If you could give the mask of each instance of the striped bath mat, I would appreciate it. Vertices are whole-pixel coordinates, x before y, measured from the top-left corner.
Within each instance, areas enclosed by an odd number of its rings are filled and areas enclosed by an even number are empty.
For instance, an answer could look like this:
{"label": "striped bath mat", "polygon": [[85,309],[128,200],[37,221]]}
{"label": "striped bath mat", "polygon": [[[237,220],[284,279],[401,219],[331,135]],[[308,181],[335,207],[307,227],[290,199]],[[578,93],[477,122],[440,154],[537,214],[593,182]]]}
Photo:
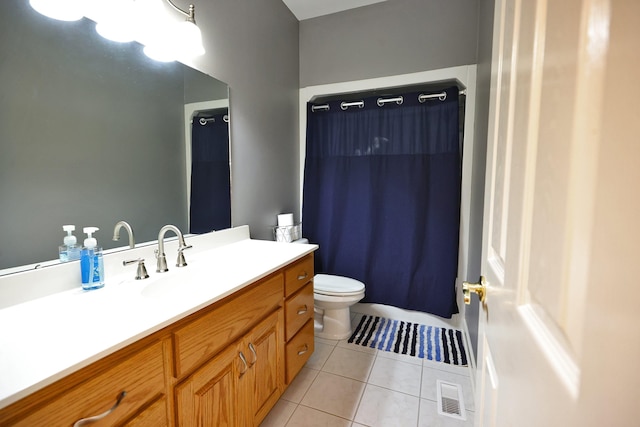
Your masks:
{"label": "striped bath mat", "polygon": [[467,357],[462,332],[456,329],[435,327],[408,322],[388,319],[377,316],[363,315],[347,343],[408,355],[429,360],[467,367]]}

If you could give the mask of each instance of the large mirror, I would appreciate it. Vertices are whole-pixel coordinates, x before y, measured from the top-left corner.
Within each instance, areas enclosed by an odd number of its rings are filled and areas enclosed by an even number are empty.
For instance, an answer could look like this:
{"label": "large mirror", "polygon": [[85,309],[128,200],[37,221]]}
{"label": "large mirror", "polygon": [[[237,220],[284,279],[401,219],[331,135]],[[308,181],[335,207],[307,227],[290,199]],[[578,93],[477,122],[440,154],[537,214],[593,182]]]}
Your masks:
{"label": "large mirror", "polygon": [[62,224],[74,224],[79,244],[83,241],[82,226],[96,226],[101,229],[96,235],[100,245],[107,249],[127,245],[127,235],[123,232],[120,242],[112,242],[113,228],[121,219],[132,225],[137,242],[156,240],[159,229],[166,224],[173,224],[188,233],[189,139],[190,116],[199,115],[198,106],[203,106],[204,112],[219,112],[228,102],[228,88],[226,84],[176,62],[160,63],[147,58],[137,43],[119,44],[100,38],[92,21],[63,22],[50,19],[37,13],[23,0],[4,0],[0,5],[0,270],[56,259],[63,236]]}

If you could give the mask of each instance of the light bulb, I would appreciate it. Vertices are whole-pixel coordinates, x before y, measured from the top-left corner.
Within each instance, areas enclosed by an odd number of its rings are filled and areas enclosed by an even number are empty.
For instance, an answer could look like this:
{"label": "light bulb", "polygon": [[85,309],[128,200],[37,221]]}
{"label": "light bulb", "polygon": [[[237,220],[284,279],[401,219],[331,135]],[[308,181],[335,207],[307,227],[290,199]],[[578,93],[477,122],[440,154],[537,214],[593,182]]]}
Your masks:
{"label": "light bulb", "polygon": [[136,18],[134,4],[134,0],[113,0],[108,2],[102,1],[95,17],[96,25],[96,31],[103,37],[110,40],[118,42],[128,42],[133,41],[136,37]]}
{"label": "light bulb", "polygon": [[84,16],[82,8],[82,1],[78,0],[30,0],[31,7],[40,13],[48,17],[59,20],[68,21],[75,21],[80,19]]}
{"label": "light bulb", "polygon": [[176,60],[175,52],[165,46],[157,45],[148,45],[144,47],[143,51],[146,56],[157,61],[162,62],[170,62]]}
{"label": "light bulb", "polygon": [[183,56],[190,58],[203,55],[205,52],[202,42],[202,36],[201,31],[194,22],[186,21],[176,25],[176,48],[180,53]]}

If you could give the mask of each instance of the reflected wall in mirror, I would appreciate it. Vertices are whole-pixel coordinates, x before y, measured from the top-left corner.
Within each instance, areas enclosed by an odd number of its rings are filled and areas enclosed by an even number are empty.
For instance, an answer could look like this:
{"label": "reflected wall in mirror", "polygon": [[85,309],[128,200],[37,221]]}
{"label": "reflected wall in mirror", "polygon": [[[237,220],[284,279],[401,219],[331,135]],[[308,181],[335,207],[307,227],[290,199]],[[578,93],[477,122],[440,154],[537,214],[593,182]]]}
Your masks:
{"label": "reflected wall in mirror", "polygon": [[94,23],[86,19],[75,22],[63,22],[44,17],[31,9],[27,1],[7,0],[0,3],[0,188],[0,269],[55,259],[64,235],[61,225],[74,223],[79,244],[83,242],[82,226],[96,226],[101,229],[96,234],[99,244],[106,249],[127,246],[126,236],[117,242],[112,242],[113,228],[120,219],[130,222],[138,242],[156,240],[159,229],[166,224],[174,224],[186,233],[188,229],[188,160],[185,115],[186,106],[204,102],[228,103],[228,89],[226,84],[176,62],[160,63],[146,57],[138,43],[121,44],[108,41],[96,34]]}

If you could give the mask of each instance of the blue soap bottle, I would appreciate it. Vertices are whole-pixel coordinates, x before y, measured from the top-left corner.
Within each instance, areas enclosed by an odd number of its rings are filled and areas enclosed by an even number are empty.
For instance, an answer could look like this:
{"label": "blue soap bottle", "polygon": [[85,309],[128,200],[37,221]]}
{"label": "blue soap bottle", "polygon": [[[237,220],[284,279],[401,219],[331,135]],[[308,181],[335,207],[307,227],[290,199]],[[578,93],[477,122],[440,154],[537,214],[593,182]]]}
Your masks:
{"label": "blue soap bottle", "polygon": [[81,268],[82,288],[85,290],[91,290],[101,288],[104,286],[104,267],[102,249],[101,247],[97,246],[97,240],[91,235],[100,229],[96,227],[83,227],[83,232],[87,234],[87,238],[84,241],[84,247],[82,248],[80,262]]}

